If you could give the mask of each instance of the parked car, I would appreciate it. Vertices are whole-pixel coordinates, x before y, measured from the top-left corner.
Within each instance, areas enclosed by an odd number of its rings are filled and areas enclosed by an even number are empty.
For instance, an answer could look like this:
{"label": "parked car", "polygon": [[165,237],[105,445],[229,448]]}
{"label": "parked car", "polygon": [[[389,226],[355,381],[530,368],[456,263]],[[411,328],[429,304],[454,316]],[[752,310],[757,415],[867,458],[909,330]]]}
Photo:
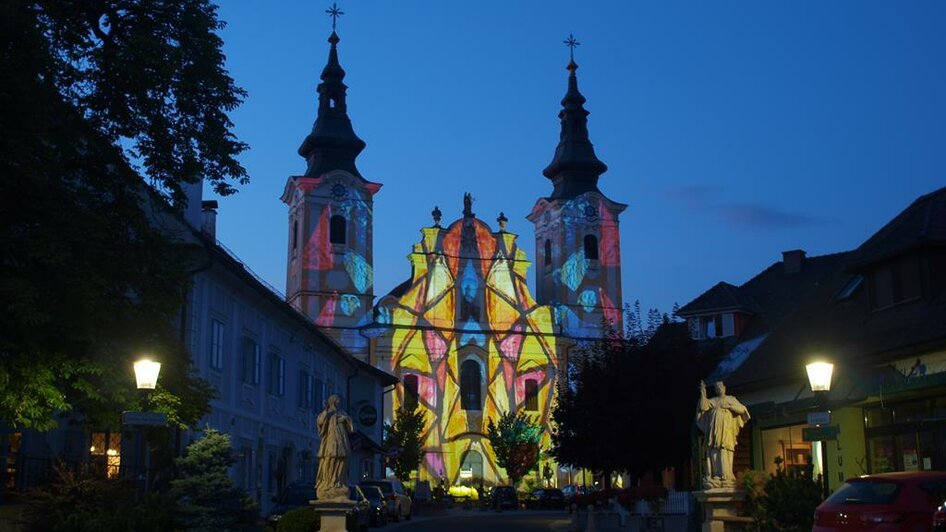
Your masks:
{"label": "parked car", "polygon": [[[280,496],[273,499],[276,503],[270,511],[266,521],[274,526],[287,512],[300,508],[309,506],[311,501],[316,499],[314,483],[308,482],[294,482],[285,487]],[[355,515],[355,521],[360,525],[368,526],[369,518],[369,502],[360,488],[352,485],[349,489],[349,498],[355,502],[351,513]]]}
{"label": "parked car", "polygon": [[540,489],[536,489],[531,493],[536,502],[538,508],[549,509],[563,509],[565,505],[565,499],[562,490],[555,488],[544,488]]}
{"label": "parked car", "polygon": [[935,471],[887,473],[851,478],[817,508],[814,517],[815,522],[812,532],[828,532],[857,530],[886,531],[932,531],[935,512],[946,496],[946,472]]}
{"label": "parked car", "polygon": [[946,532],[946,502],[943,502],[937,509],[934,514],[933,523],[933,532]]}
{"label": "parked car", "polygon": [[511,486],[497,486],[492,491],[492,505],[494,508],[507,509],[518,509],[518,496],[516,490]]}
{"label": "parked car", "polygon": [[369,522],[371,526],[383,526],[387,524],[387,504],[383,494],[380,488],[376,486],[364,485],[359,485],[368,500],[370,505],[369,513],[370,515]]}
{"label": "parked car", "polygon": [[563,487],[562,490],[565,504],[570,505],[574,503],[577,497],[586,494],[586,489],[580,485],[570,484]]}
{"label": "parked car", "polygon": [[360,482],[360,486],[375,486],[380,488],[387,502],[388,516],[394,521],[398,521],[402,518],[410,520],[412,512],[412,499],[405,491],[400,481],[396,480],[370,480]]}

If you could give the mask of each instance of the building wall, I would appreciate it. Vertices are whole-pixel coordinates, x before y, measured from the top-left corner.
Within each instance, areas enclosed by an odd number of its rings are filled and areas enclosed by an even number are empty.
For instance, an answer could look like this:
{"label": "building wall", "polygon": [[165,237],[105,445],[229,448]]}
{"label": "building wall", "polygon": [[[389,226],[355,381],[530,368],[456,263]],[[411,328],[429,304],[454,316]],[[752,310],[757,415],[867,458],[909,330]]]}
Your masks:
{"label": "building wall", "polygon": [[[351,365],[321,339],[288,315],[282,305],[261,294],[259,289],[218,263],[196,275],[188,302],[187,345],[198,372],[218,390],[219,396],[211,402],[211,411],[201,423],[228,434],[239,461],[231,469],[233,480],[256,499],[264,515],[281,486],[297,480],[314,482],[319,440],[314,420],[326,396],[337,394],[349,405],[348,375],[352,373]],[[200,436],[196,432],[189,435],[190,442]]]}
{"label": "building wall", "polygon": [[[489,420],[495,420],[504,412],[525,409],[527,381],[536,381],[535,419],[546,428],[543,447],[548,447],[550,408],[560,365],[561,342],[554,334],[554,313],[552,307],[535,303],[525,282],[529,264],[513,233],[491,231],[485,223],[469,216],[447,227],[424,227],[422,241],[415,245],[410,258],[414,272],[405,292],[383,298],[378,304],[380,334],[376,340],[376,359],[378,366],[395,374],[402,382],[392,397],[387,419],[408,400],[404,382],[417,382],[417,403],[428,418],[424,434],[425,456],[419,471],[419,478],[456,484],[463,482],[493,484],[506,482],[505,473],[495,464],[495,458],[485,434]],[[462,386],[464,367],[473,368],[480,383],[480,409],[463,408]]]}

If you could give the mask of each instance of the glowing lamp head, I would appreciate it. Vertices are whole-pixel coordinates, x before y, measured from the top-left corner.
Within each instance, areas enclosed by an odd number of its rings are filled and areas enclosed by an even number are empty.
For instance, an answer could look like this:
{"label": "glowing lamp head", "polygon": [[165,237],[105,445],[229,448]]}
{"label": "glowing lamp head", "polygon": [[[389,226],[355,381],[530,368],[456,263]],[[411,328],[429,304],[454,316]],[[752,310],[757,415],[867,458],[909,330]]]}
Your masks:
{"label": "glowing lamp head", "polygon": [[806,368],[811,389],[814,392],[826,392],[830,391],[831,382],[833,370],[833,364],[826,362],[821,361],[808,364]]}
{"label": "glowing lamp head", "polygon": [[142,389],[151,390],[155,389],[160,370],[161,364],[148,359],[143,359],[134,363],[134,368],[136,379],[138,389]]}

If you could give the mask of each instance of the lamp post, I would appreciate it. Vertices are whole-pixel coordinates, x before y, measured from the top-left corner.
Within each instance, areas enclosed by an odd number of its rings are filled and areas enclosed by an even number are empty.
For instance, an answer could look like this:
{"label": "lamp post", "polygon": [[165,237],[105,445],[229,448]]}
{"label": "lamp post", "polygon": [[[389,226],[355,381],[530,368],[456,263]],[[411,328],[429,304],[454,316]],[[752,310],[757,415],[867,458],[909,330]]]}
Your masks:
{"label": "lamp post", "polygon": [[[150,392],[155,389],[162,364],[144,357],[133,364],[136,381],[136,386],[147,399]],[[140,474],[141,468],[141,455],[144,454],[144,490],[148,491],[150,462],[150,453],[145,438],[144,426],[151,424],[159,424],[147,419],[138,419],[129,423],[126,412],[125,424],[137,426],[138,442],[136,446],[136,467]],[[146,417],[149,413],[145,412],[141,417]],[[158,421],[166,421],[165,417]]]}
{"label": "lamp post", "polygon": [[[819,407],[826,408],[828,403],[828,395],[830,391],[833,369],[833,364],[825,361],[818,361],[806,364],[806,369],[810,386]],[[827,499],[830,493],[828,474],[827,441],[823,436],[820,442],[821,448],[821,455],[823,490],[823,498]]]}

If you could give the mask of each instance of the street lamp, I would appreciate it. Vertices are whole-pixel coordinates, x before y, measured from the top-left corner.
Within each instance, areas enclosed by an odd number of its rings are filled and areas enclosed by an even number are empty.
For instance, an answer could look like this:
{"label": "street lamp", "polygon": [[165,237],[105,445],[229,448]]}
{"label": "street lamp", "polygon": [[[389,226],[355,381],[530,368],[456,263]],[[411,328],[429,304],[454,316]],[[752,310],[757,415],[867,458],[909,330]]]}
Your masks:
{"label": "street lamp", "polygon": [[[833,368],[833,364],[825,361],[816,361],[806,365],[806,369],[811,389],[816,399],[817,404],[824,409],[827,405],[828,399],[828,394],[830,391]],[[823,496],[826,500],[830,493],[828,475],[827,440],[822,435],[821,444],[821,455],[823,490]]]}
{"label": "street lamp", "polygon": [[137,388],[140,390],[154,390],[156,386],[157,381],[161,366],[161,363],[153,361],[149,359],[142,359],[134,363],[134,370],[136,378]]}
{"label": "street lamp", "polygon": [[[162,364],[144,357],[133,364],[137,389],[146,394],[155,389]],[[148,490],[148,478],[150,466],[150,449],[145,441],[144,423],[152,424],[152,422],[139,419],[134,425],[137,433],[136,466],[138,470],[137,474],[141,475],[141,455],[144,454],[144,491]],[[124,413],[123,418],[123,424],[129,424],[126,416],[130,413]],[[138,415],[155,415],[148,413],[141,413]]]}

